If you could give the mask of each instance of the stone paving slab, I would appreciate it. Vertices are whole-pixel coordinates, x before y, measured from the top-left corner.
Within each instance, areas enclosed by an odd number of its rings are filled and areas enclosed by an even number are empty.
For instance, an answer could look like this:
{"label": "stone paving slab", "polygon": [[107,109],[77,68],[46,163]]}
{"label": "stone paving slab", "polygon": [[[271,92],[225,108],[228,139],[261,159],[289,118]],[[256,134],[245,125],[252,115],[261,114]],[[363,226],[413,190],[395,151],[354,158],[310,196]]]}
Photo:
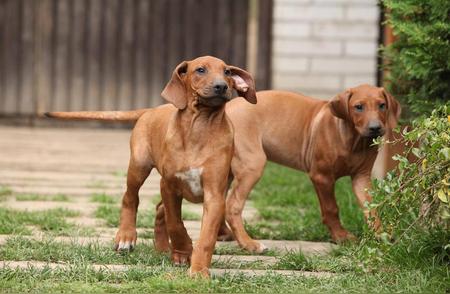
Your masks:
{"label": "stone paving slab", "polygon": [[[301,252],[306,255],[324,255],[328,254],[338,246],[332,243],[324,242],[316,242],[295,240],[291,241],[283,240],[256,240],[266,246],[269,250],[273,250],[286,253],[289,252]],[[227,242],[223,242],[219,241],[216,246],[238,246],[236,241]]]}
{"label": "stone paving slab", "polygon": [[65,202],[45,201],[23,201],[9,200],[1,203],[1,207],[17,210],[24,211],[39,211],[53,209],[58,208],[62,208],[79,211],[82,215],[87,216],[92,216],[97,208],[97,203],[84,203],[80,204],[80,203]]}
{"label": "stone paving slab", "polygon": [[[66,187],[48,186],[44,187],[30,186],[10,186],[13,192],[20,194],[28,194],[51,195],[57,195],[62,194],[72,196],[90,196],[97,193],[103,193],[114,196],[123,195],[125,188],[113,189],[103,189],[83,187]],[[144,188],[139,192],[143,195],[152,195],[159,194],[159,189],[147,189]]]}
{"label": "stone paving slab", "polygon": [[[294,277],[298,278],[302,277],[309,278],[307,277],[322,278],[329,278],[335,275],[335,274],[328,272],[312,272],[304,271],[282,270],[260,270],[238,269],[217,269],[213,268],[209,270],[212,277],[220,277],[226,275],[242,275],[251,277],[260,276],[264,276],[268,274],[275,275],[281,275],[287,277]],[[65,270],[70,269],[71,264],[63,263],[51,263],[36,261],[0,261],[0,268],[21,269],[27,269],[31,268],[38,269],[48,268]],[[112,264],[94,264],[90,266],[96,271],[105,270],[116,272],[125,271],[134,268],[143,268],[143,266],[135,266]],[[167,271],[169,269],[156,266],[152,266],[151,268],[160,269],[163,271]]]}
{"label": "stone paving slab", "polygon": [[249,263],[260,262],[268,266],[275,265],[279,260],[279,258],[273,256],[255,255],[213,255],[213,261],[220,262],[230,262],[244,264]]}
{"label": "stone paving slab", "polygon": [[270,274],[275,275],[279,275],[287,277],[292,277],[299,278],[303,277],[307,278],[311,277],[318,278],[329,278],[335,276],[335,274],[330,272],[313,272],[298,270],[300,271],[286,270],[264,270],[242,269],[213,269],[209,269],[212,277],[218,277],[222,276],[227,275],[237,276],[242,275],[250,277],[263,276]]}

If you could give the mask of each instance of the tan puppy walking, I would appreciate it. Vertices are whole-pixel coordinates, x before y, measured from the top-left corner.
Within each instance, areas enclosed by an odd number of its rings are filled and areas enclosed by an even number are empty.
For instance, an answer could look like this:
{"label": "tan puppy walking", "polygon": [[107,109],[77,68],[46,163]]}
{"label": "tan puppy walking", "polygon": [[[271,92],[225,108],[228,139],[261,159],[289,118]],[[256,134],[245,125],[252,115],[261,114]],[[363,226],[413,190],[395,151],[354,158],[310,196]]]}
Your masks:
{"label": "tan puppy walking", "polygon": [[[233,138],[234,134],[231,122],[225,113],[225,103],[232,98],[232,88],[251,103],[256,103],[256,98],[254,82],[250,74],[240,68],[226,65],[222,60],[207,56],[179,64],[174,71],[171,79],[161,95],[176,107],[165,105],[152,109],[124,112],[57,112],[46,114],[50,117],[69,119],[138,120],[131,135],[131,155],[127,177],[127,189],[123,197],[119,229],[115,241],[117,250],[127,250],[135,246],[137,237],[136,228],[136,215],[139,202],[138,192],[152,169],[156,168],[161,175],[161,195],[165,210],[160,206],[155,229],[156,248],[162,251],[171,250],[171,257],[175,264],[191,263],[190,274],[200,273],[208,277],[212,255],[219,229],[225,215],[225,195],[228,187],[230,166],[234,150]],[[204,205],[200,237],[194,248],[181,219],[181,206],[183,198],[195,203],[203,202]]]}
{"label": "tan puppy walking", "polygon": [[[232,162],[232,173],[235,178],[227,200],[226,219],[241,247],[253,252],[260,252],[265,249],[264,245],[250,238],[243,226],[242,211],[246,200],[250,192],[262,175],[267,160],[299,170],[307,172],[314,186],[319,199],[323,223],[327,226],[334,241],[341,241],[355,237],[342,227],[339,217],[334,190],[335,182],[342,176],[351,176],[353,189],[361,207],[372,199],[365,189],[370,187],[370,177],[372,168],[377,155],[378,146],[372,146],[373,138],[383,135],[395,126],[402,110],[398,102],[382,88],[364,85],[346,90],[329,101],[320,100],[289,92],[277,91],[263,91],[257,93],[258,105],[247,105],[239,100],[234,100],[226,106],[226,111],[235,127],[235,150]],[[375,229],[380,225],[376,215],[372,215],[375,219],[372,225]],[[372,214],[364,208],[366,219]]]}

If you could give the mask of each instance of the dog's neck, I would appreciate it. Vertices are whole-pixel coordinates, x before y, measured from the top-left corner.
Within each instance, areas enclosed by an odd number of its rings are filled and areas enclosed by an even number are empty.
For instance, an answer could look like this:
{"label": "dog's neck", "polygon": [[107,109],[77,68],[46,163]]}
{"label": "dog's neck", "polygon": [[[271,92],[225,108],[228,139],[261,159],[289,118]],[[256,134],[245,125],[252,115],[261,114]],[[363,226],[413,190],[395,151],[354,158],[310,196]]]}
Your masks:
{"label": "dog's neck", "polygon": [[341,136],[342,142],[347,148],[347,150],[352,150],[352,152],[376,152],[378,148],[377,146],[373,145],[373,138],[370,138],[362,136],[359,133],[351,123],[345,120],[339,119],[339,129]]}
{"label": "dog's neck", "polygon": [[205,132],[213,132],[217,128],[222,127],[224,122],[226,119],[225,104],[219,107],[210,107],[202,105],[199,103],[198,99],[194,99],[196,100],[189,101],[187,107],[182,110],[178,110],[177,115],[177,120],[181,132],[183,137],[196,137],[198,138],[205,137]]}

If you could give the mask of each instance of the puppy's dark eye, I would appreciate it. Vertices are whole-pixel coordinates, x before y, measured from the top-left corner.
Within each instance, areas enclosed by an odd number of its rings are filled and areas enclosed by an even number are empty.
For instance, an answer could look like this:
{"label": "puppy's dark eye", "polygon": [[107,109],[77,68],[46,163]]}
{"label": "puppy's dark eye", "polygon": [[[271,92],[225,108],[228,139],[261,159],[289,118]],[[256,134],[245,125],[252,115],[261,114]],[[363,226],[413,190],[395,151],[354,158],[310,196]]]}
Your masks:
{"label": "puppy's dark eye", "polygon": [[355,110],[358,112],[362,112],[364,107],[362,106],[364,105],[358,104],[354,106]]}
{"label": "puppy's dark eye", "polygon": [[386,104],[385,103],[381,103],[379,106],[379,110],[384,111],[386,108]]}
{"label": "puppy's dark eye", "polygon": [[206,72],[206,69],[202,67],[200,67],[196,69],[196,73],[197,72],[202,74]]}
{"label": "puppy's dark eye", "polygon": [[231,70],[227,69],[225,69],[224,73],[226,76],[230,76],[231,74]]}

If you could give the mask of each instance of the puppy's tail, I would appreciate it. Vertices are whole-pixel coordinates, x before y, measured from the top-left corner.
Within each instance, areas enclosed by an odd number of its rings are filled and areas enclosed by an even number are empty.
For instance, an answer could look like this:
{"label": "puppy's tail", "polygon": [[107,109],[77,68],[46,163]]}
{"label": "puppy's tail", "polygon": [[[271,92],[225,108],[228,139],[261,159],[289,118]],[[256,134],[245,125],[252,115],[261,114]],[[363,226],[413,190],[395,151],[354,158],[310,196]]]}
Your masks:
{"label": "puppy's tail", "polygon": [[137,109],[139,110],[123,111],[90,111],[68,112],[47,112],[43,114],[47,117],[68,120],[90,120],[113,121],[128,121],[132,122],[138,120],[141,115],[151,109]]}

